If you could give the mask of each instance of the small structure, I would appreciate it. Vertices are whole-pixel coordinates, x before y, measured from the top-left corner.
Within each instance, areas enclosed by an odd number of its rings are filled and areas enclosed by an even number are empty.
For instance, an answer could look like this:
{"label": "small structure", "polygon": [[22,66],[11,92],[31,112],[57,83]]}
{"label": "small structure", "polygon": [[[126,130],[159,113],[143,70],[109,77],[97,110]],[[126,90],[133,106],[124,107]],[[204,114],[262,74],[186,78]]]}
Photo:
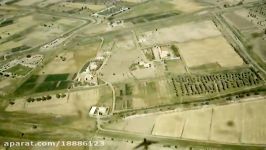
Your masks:
{"label": "small structure", "polygon": [[169,51],[165,50],[163,50],[160,48],[159,54],[161,59],[164,59],[169,57],[170,55]]}
{"label": "small structure", "polygon": [[124,25],[124,21],[122,20],[115,20],[117,21],[109,22],[108,25],[111,29],[112,28],[120,26],[123,26]]}
{"label": "small structure", "polygon": [[96,106],[92,106],[89,112],[89,116],[94,116],[96,112],[97,107]]}
{"label": "small structure", "polygon": [[89,116],[91,117],[104,116],[108,115],[109,109],[108,107],[104,107],[102,106],[98,107],[96,106],[92,106],[89,112]]}
{"label": "small structure", "polygon": [[97,63],[95,62],[91,62],[89,66],[89,68],[92,72],[92,70],[96,70],[98,67]]}
{"label": "small structure", "polygon": [[145,68],[150,68],[151,66],[151,64],[149,63],[145,63],[144,61],[140,61],[138,62],[139,66],[143,66]]}
{"label": "small structure", "polygon": [[108,114],[108,108],[106,107],[98,107],[98,115],[104,116]]}

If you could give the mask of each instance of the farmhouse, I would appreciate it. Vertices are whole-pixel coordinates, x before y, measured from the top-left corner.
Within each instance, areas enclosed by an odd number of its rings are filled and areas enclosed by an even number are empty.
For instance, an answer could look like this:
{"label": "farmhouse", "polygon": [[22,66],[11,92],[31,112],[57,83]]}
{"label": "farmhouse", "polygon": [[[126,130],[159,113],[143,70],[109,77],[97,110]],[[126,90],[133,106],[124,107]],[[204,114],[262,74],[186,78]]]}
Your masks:
{"label": "farmhouse", "polygon": [[95,106],[92,106],[89,112],[89,116],[93,117],[98,116],[104,116],[108,115],[109,108],[107,107],[102,107],[104,106],[99,107]]}
{"label": "farmhouse", "polygon": [[89,116],[93,116],[97,113],[96,112],[97,107],[96,106],[92,106],[89,112]]}
{"label": "farmhouse", "polygon": [[164,59],[170,56],[170,53],[168,51],[164,50],[163,51],[160,47],[159,52],[159,54],[161,59]]}

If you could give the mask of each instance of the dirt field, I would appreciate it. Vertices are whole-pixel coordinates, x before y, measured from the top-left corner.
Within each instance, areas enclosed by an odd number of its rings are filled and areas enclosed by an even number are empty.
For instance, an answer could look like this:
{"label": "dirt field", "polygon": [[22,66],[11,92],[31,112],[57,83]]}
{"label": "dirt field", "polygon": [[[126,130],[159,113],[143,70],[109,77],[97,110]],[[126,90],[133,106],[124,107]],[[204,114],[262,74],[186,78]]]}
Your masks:
{"label": "dirt field", "polygon": [[159,81],[149,82],[144,82],[140,83],[133,87],[133,107],[134,109],[141,108],[156,106],[166,104],[173,103],[174,101],[173,94],[175,93],[171,93],[170,88],[167,81],[165,80],[157,80]]}
{"label": "dirt field", "polygon": [[197,1],[191,0],[185,0],[187,1],[181,0],[173,0],[169,2],[172,3],[176,8],[177,9],[183,12],[188,13],[200,10],[204,8],[204,6],[203,6],[199,3],[195,2]]}
{"label": "dirt field", "polygon": [[156,115],[152,115],[148,117],[147,117],[129,118],[124,120],[120,122],[118,122],[107,127],[108,128],[119,130],[123,130],[133,132],[143,133],[147,134],[151,134],[153,127],[153,126],[155,122]]}
{"label": "dirt field", "polygon": [[137,58],[140,55],[139,52],[133,49],[129,50],[120,49],[116,49],[112,54],[107,62],[107,64],[102,68],[101,73],[102,74],[103,74],[102,78],[107,81],[112,82],[121,82],[127,79],[133,78],[131,74],[128,72],[130,71],[129,68],[131,65]]}
{"label": "dirt field", "polygon": [[122,0],[125,1],[135,3],[139,3],[145,1],[143,0]]}
{"label": "dirt field", "polygon": [[238,143],[240,142],[241,122],[242,118],[241,117],[241,104],[239,105],[234,105],[218,107],[214,109],[212,118],[212,122],[211,131],[210,140],[217,141],[219,141],[227,143]]}
{"label": "dirt field", "polygon": [[123,81],[127,79],[133,79],[133,77],[129,69],[131,65],[139,60],[139,62],[142,58],[144,60],[146,59],[144,55],[141,51],[136,49],[133,39],[133,38],[132,34],[131,36],[125,36],[115,38],[115,44],[112,50],[111,55],[106,63],[100,72],[103,74],[102,78],[107,81],[112,82],[119,82]]}
{"label": "dirt field", "polygon": [[192,40],[197,40],[215,36],[222,35],[221,34],[216,27],[213,22],[209,21],[204,21],[202,22],[191,22],[183,24],[165,28],[160,29],[157,31],[151,31],[144,33],[139,34],[138,37],[139,43],[144,46],[150,46],[156,44],[164,44],[168,42],[184,42]]}
{"label": "dirt field", "polygon": [[26,17],[22,17],[14,21],[14,23],[10,25],[6,26],[0,28],[0,36],[4,39],[16,34],[23,32],[23,31],[32,27],[33,27],[33,26],[38,24],[38,21],[35,20],[33,16],[24,16]]}
{"label": "dirt field", "polygon": [[58,18],[47,15],[37,14],[33,14],[35,15],[30,15],[19,18],[15,20],[13,24],[6,26],[0,28],[0,36],[2,37],[2,41],[12,37],[12,40],[9,41],[1,45],[0,50],[0,51],[7,50],[11,50],[12,48],[16,48],[23,45],[24,46],[29,48],[31,47],[38,46],[38,45],[46,43],[62,35],[62,33],[66,32],[80,24],[83,23],[82,21],[73,19]]}
{"label": "dirt field", "polygon": [[[44,74],[54,74],[71,73],[75,73],[79,71],[87,62],[90,59],[92,59],[96,57],[100,42],[94,42],[96,43],[92,43],[83,45],[77,45],[71,46],[68,48],[72,51],[69,51],[63,52],[59,54],[50,62],[39,72],[38,73],[39,75]],[[54,69],[54,66],[57,66],[57,69]],[[65,61],[62,60],[62,58],[64,59],[65,57]]]}
{"label": "dirt field", "polygon": [[243,60],[241,58],[227,42],[222,36],[218,36],[218,37],[201,40],[178,44],[179,50],[181,55],[184,60],[186,65],[189,67],[194,67],[207,64],[217,63],[222,67],[229,67],[240,66],[244,64]]}
{"label": "dirt field", "polygon": [[156,120],[153,131],[152,132],[153,135],[172,136],[175,137],[181,137],[182,135],[183,129],[186,123],[186,115],[180,116],[181,115],[169,114],[167,115],[160,115]]}
{"label": "dirt field", "polygon": [[[96,146],[90,148],[90,150],[133,150],[133,149],[138,150],[142,150],[145,148],[141,147],[137,148],[135,147],[139,145],[139,144],[143,142],[143,139],[142,141],[138,141],[134,140],[132,141],[128,139],[121,139],[121,140],[116,138],[115,140],[111,140],[111,138],[106,138],[104,141],[105,145],[104,146],[100,146],[96,147]],[[150,150],[173,150],[173,147],[175,146],[170,147],[166,147],[166,146],[160,143],[154,143],[148,146],[148,148]],[[179,147],[175,150],[190,150],[187,148]],[[97,138],[94,140],[101,141],[102,141],[102,137]],[[76,150],[82,150],[85,148],[81,147],[82,149],[73,149]],[[69,150],[67,149],[61,149],[64,150]]]}
{"label": "dirt field", "polygon": [[[112,106],[111,105],[111,90],[107,87],[102,87],[104,88],[88,90],[80,91],[76,92],[66,93],[66,97],[62,98],[56,98],[56,96],[51,94],[52,98],[51,100],[42,101],[26,102],[25,98],[16,100],[14,105],[9,105],[6,109],[6,111],[23,111],[31,113],[46,113],[50,114],[67,115],[78,115],[80,116],[87,115],[89,110],[91,106],[96,105]],[[104,96],[108,95],[108,98]]]}
{"label": "dirt field", "polygon": [[57,3],[63,0],[45,0],[39,3],[38,4],[37,6],[41,8],[48,6],[52,4]]}
{"label": "dirt field", "polygon": [[234,25],[234,26],[240,30],[251,29],[255,28],[255,25],[253,24],[248,20],[244,17],[238,14],[241,13],[241,10],[236,11],[239,13],[231,12],[233,13],[228,13],[224,14],[224,16],[227,20],[228,21]]}
{"label": "dirt field", "polygon": [[263,38],[258,38],[257,39],[253,39],[254,41],[254,45],[253,50],[265,63],[266,61],[266,52],[265,50],[266,44],[264,40],[261,39]]}
{"label": "dirt field", "polygon": [[[236,103],[228,105],[220,106],[212,106],[199,109],[184,111],[170,112],[164,113],[162,112],[153,114],[141,115],[130,116],[123,120],[113,124],[108,125],[107,127],[118,130],[123,130],[133,132],[149,133],[152,131],[152,135],[160,135],[164,136],[177,137],[186,139],[207,140],[220,142],[225,143],[242,143],[261,144],[265,144],[266,132],[266,128],[264,128],[266,121],[264,115],[266,108],[266,99],[262,97],[260,98],[246,98],[250,100],[249,102]],[[141,123],[141,129],[135,127]],[[151,131],[151,126],[153,128]]]}
{"label": "dirt field", "polygon": [[139,69],[132,71],[131,72],[135,78],[140,79],[144,79],[156,77],[158,74],[156,72],[156,68],[152,67],[151,68],[147,68]]}
{"label": "dirt field", "polygon": [[[108,32],[108,24],[92,24],[90,25],[85,27],[84,30],[80,31],[79,35],[80,34],[84,34],[85,36],[89,35],[93,35],[106,32],[107,30]],[[93,30],[90,29],[94,28],[93,29]]]}
{"label": "dirt field", "polygon": [[190,111],[188,114],[188,116],[186,124],[183,131],[182,138],[198,139],[203,140],[208,140],[209,130],[211,124],[212,110],[211,108],[207,108],[209,109],[205,109]]}
{"label": "dirt field", "polygon": [[25,6],[31,6],[38,3],[42,1],[43,0],[19,0],[16,4],[15,2],[16,5]]}
{"label": "dirt field", "polygon": [[244,119],[242,122],[243,127],[242,131],[243,131],[241,140],[245,143],[264,144],[266,144],[265,142],[266,136],[266,127],[265,129],[266,121],[265,115],[266,105],[266,101],[257,101],[259,102],[250,103],[244,103],[242,106],[243,110],[242,112],[242,116]]}
{"label": "dirt field", "polygon": [[7,42],[3,44],[1,44],[0,51],[10,50],[11,49],[22,46],[24,44],[22,42],[18,42],[10,41],[8,42]]}
{"label": "dirt field", "polygon": [[17,83],[17,80],[9,78],[7,79],[1,79],[0,82],[0,95],[5,95],[11,91],[16,90],[14,89],[18,87],[15,86],[13,85]]}
{"label": "dirt field", "polygon": [[65,10],[67,6],[67,8],[77,9],[81,9],[83,7],[89,8],[90,9],[96,11],[106,8],[106,6],[104,5],[96,5],[83,3],[75,2],[64,2],[57,4],[58,5],[57,8],[58,9],[59,9],[58,6],[64,6],[64,8]]}
{"label": "dirt field", "polygon": [[186,73],[186,71],[185,64],[180,60],[167,60],[166,63],[167,68],[167,72],[175,73],[177,74],[181,74]]}
{"label": "dirt field", "polygon": [[211,121],[211,109],[204,109],[202,110],[196,110],[177,113],[173,113],[169,114],[161,115],[156,119],[156,121],[153,132],[152,134],[157,135],[169,136],[187,138],[191,139],[208,140],[209,130],[210,125]]}
{"label": "dirt field", "polygon": [[52,40],[59,36],[63,33],[73,28],[82,23],[82,21],[70,19],[60,18],[60,19],[53,21],[51,20],[44,23],[34,28],[31,33],[27,34],[26,34],[25,38],[21,40],[21,42],[29,46],[36,46],[40,44],[44,44],[44,43]]}

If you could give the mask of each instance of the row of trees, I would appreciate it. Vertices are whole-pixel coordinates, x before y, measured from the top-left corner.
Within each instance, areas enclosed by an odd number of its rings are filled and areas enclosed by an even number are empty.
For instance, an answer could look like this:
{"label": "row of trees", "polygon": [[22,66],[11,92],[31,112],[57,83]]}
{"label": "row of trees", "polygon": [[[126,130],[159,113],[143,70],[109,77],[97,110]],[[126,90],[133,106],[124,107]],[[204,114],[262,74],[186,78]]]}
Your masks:
{"label": "row of trees", "polygon": [[[26,99],[27,101],[27,102],[42,101],[51,100],[52,98],[52,96],[48,95],[39,97],[36,98],[30,97]],[[61,98],[65,98],[66,96],[66,94],[62,93],[61,94],[57,94],[55,95],[57,99]]]}
{"label": "row of trees", "polygon": [[255,73],[250,70],[248,71],[242,72],[236,73],[238,72],[232,73],[223,73],[211,75],[182,75],[175,78],[172,78],[172,80],[177,97],[181,94],[183,96],[187,96],[212,93],[218,92],[216,93],[227,91],[232,89],[249,87],[251,86],[255,86],[261,83],[262,83],[262,78]]}

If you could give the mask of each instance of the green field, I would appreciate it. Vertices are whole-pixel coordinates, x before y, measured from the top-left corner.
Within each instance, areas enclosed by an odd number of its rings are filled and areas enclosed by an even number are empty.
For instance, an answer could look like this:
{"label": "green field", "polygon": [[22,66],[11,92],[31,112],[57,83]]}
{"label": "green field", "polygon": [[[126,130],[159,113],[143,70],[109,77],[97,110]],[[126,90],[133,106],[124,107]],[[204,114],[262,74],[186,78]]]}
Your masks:
{"label": "green field", "polygon": [[53,75],[48,75],[45,80],[45,82],[54,81],[64,81],[68,79],[69,74],[57,74]]}
{"label": "green field", "polygon": [[56,90],[60,90],[69,88],[72,84],[72,82],[71,77],[74,75],[66,74],[54,74],[50,75],[34,75],[32,76],[17,89],[15,93],[17,95],[25,95],[34,93],[38,93],[51,91]]}
{"label": "green field", "polygon": [[19,64],[15,66],[6,70],[6,72],[9,72],[15,75],[22,76],[24,76],[28,74],[28,73],[33,69]]}
{"label": "green field", "polygon": [[125,19],[132,18],[140,16],[148,16],[152,18],[153,17],[148,15],[152,14],[157,14],[157,17],[161,16],[158,14],[166,14],[171,11],[176,11],[175,7],[171,4],[166,1],[158,0],[154,0],[152,1],[148,1],[144,3],[142,3],[131,8],[129,11],[118,15],[114,17],[117,19]]}
{"label": "green field", "polygon": [[180,60],[167,60],[165,61],[166,67],[166,71],[168,72],[180,74],[186,73],[186,71],[184,63]]}
{"label": "green field", "polygon": [[134,24],[143,23],[152,21],[156,20],[170,17],[175,16],[180,14],[177,12],[170,12],[172,13],[167,13],[163,14],[159,13],[151,14],[147,14],[135,17],[128,18],[123,21],[127,22],[132,22]]}

